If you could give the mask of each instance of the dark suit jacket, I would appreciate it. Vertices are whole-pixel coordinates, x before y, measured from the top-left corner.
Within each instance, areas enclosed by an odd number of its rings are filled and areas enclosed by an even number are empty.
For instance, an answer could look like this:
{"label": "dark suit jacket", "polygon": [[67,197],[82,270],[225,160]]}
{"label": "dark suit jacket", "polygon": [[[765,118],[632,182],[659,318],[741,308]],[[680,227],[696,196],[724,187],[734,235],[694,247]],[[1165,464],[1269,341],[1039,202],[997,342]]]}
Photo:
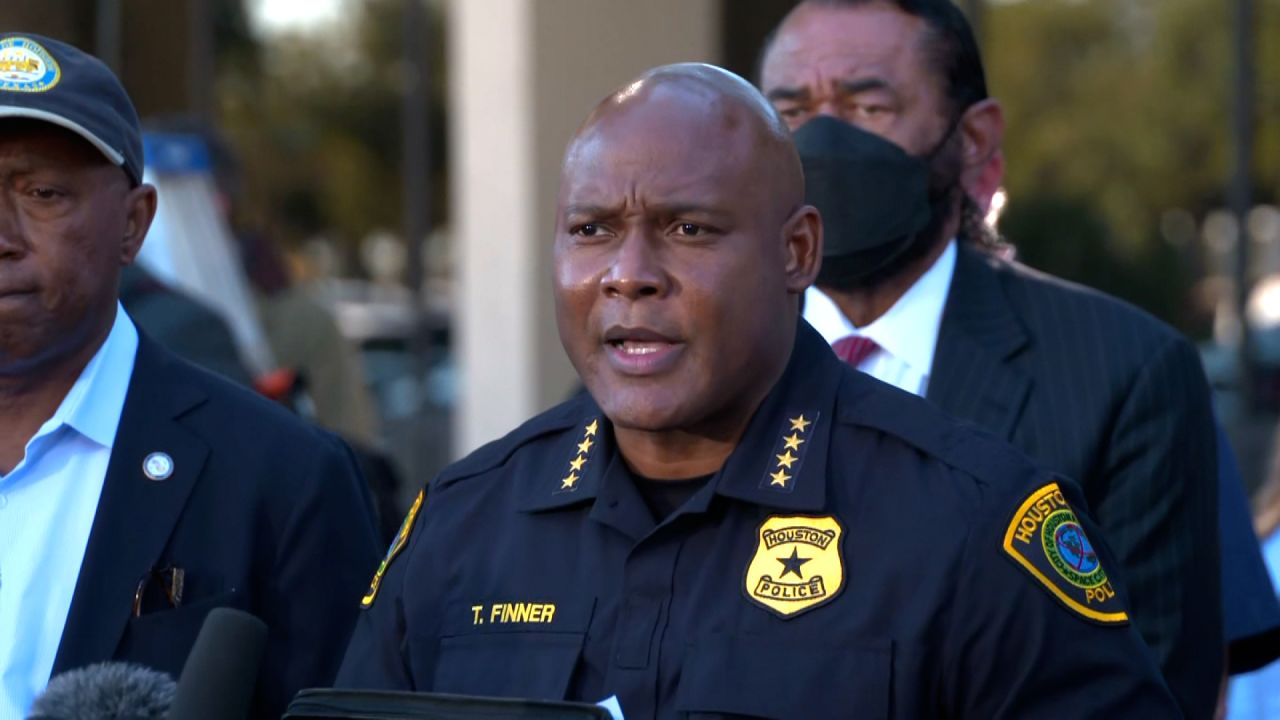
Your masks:
{"label": "dark suit jacket", "polygon": [[[54,674],[102,660],[135,661],[178,676],[207,612],[218,606],[237,607],[261,617],[270,631],[254,701],[254,717],[277,719],[297,689],[329,684],[336,672],[357,614],[359,600],[377,563],[378,553],[369,500],[349,452],[339,440],[313,428],[249,391],[187,363],[143,336],[88,545],[53,670]],[[134,594],[142,577],[171,565],[185,570],[184,598],[176,609],[154,588],[145,595],[141,616],[133,617]],[[165,452],[173,459],[173,475],[161,481],[147,479],[141,465],[151,452]]]}
{"label": "dark suit jacket", "polygon": [[962,244],[940,331],[927,397],[944,409],[1008,439],[1045,466],[1081,481],[1088,502],[1122,566],[1133,622],[1156,655],[1170,687],[1189,717],[1212,717],[1220,677],[1223,650],[1217,528],[1216,442],[1208,388],[1197,352],[1181,335],[1138,309],[1106,295],[1040,273]]}
{"label": "dark suit jacket", "polygon": [[122,269],[119,290],[119,299],[138,329],[155,339],[161,345],[187,360],[247,387],[253,384],[252,375],[242,362],[231,329],[219,314],[199,301],[166,285],[141,267],[137,262]]}

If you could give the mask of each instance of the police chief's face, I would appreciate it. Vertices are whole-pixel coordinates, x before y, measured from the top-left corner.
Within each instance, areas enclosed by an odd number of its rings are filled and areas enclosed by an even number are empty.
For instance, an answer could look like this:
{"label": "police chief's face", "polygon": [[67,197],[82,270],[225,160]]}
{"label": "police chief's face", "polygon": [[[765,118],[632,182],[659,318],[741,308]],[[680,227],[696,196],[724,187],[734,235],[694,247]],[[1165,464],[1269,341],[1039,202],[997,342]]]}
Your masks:
{"label": "police chief's face", "polygon": [[0,120],[0,374],[21,374],[46,361],[74,353],[104,338],[114,314],[120,267],[133,260],[154,209],[154,191],[148,186],[131,189],[126,175],[78,135],[46,123],[24,120]]}
{"label": "police chief's face", "polygon": [[763,396],[760,384],[772,385],[768,360],[789,355],[796,308],[786,272],[788,250],[782,236],[789,208],[779,206],[751,121],[678,89],[659,87],[646,99],[596,122],[572,144],[563,168],[554,251],[554,278],[558,326],[563,345],[590,392],[617,427],[649,431],[710,429],[719,421],[749,413]]}
{"label": "police chief's face", "polygon": [[796,129],[818,115],[831,115],[888,139],[911,154],[920,155],[931,150],[947,130],[947,106],[942,84],[933,71],[928,58],[928,30],[925,22],[886,3],[876,2],[850,7],[799,6],[781,26],[763,61],[761,88],[791,129]]}

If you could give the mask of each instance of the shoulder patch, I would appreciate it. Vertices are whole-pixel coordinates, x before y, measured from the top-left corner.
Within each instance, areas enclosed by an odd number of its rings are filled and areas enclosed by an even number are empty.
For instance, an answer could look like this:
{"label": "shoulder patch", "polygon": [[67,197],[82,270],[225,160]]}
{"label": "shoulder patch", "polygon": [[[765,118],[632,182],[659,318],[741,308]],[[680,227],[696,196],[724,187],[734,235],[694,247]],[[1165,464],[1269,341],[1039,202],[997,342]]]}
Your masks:
{"label": "shoulder patch", "polygon": [[1069,610],[1085,618],[1101,624],[1126,624],[1129,618],[1081,524],[1056,482],[1050,482],[1033,492],[1018,508],[1010,521],[1003,540],[1003,550]]}
{"label": "shoulder patch", "polygon": [[392,561],[406,546],[416,518],[423,504],[425,496],[425,490],[420,490],[402,523],[386,555],[379,565],[367,591],[360,604],[362,609],[368,609],[373,605],[379,590],[383,578]]}

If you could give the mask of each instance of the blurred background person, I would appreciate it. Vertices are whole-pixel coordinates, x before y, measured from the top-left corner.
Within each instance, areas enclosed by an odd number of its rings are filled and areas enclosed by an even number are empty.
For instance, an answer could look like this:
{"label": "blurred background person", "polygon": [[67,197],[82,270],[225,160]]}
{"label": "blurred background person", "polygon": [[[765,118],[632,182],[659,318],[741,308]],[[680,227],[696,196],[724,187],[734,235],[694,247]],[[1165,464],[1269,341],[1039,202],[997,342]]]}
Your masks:
{"label": "blurred background person", "polygon": [[372,449],[382,446],[376,411],[367,385],[364,364],[354,343],[340,332],[333,310],[319,301],[311,288],[297,282],[285,252],[273,238],[269,229],[279,212],[251,213],[244,209],[245,186],[239,154],[221,133],[191,117],[152,125],[170,131],[188,131],[201,139],[209,151],[215,208],[225,222],[252,295],[253,303],[277,372],[284,370],[295,387],[289,389],[305,399],[306,407],[300,409],[306,416],[360,447]]}
{"label": "blurred background person", "polygon": [[122,269],[119,290],[121,304],[139,327],[165,347],[192,362],[247,387],[253,387],[253,377],[240,358],[235,341],[230,329],[218,313],[197,300],[168,286],[136,263]]}
{"label": "blurred background person", "polygon": [[385,454],[373,403],[366,383],[362,359],[353,345],[340,331],[331,311],[293,281],[281,250],[266,236],[252,231],[241,231],[236,236],[269,346],[279,369],[260,383],[259,388],[294,407],[300,414],[337,433],[351,444],[376,501],[380,536],[390,544],[399,528],[401,481],[398,473]]}
{"label": "blurred background person", "polygon": [[[223,313],[255,332],[234,337],[215,333],[201,334],[206,356],[225,345],[224,355],[246,346],[260,362],[250,384],[262,394],[282,404],[308,420],[337,433],[352,446],[377,503],[380,534],[389,543],[397,530],[400,516],[400,479],[387,455],[363,362],[355,342],[340,331],[332,308],[319,301],[313,288],[296,282],[286,254],[263,228],[271,222],[244,211],[244,185],[236,149],[217,131],[195,117],[176,116],[153,120],[149,125],[150,168],[159,186],[178,198],[172,208],[178,222],[162,223],[155,242],[168,251],[142,255],[170,277],[219,304]],[[189,343],[188,335],[201,332],[188,306],[192,301],[166,303],[157,298],[146,307],[176,343]],[[154,292],[159,279],[152,276],[137,289]],[[208,269],[221,260],[217,273]]]}
{"label": "blurred background person", "polygon": [[236,236],[247,273],[253,289],[266,336],[277,364],[295,373],[297,383],[313,405],[311,415],[315,421],[363,447],[376,448],[381,442],[374,407],[365,380],[363,363],[355,347],[340,331],[332,312],[313,297],[309,290],[294,283],[282,252],[266,235],[252,231],[240,231]]}

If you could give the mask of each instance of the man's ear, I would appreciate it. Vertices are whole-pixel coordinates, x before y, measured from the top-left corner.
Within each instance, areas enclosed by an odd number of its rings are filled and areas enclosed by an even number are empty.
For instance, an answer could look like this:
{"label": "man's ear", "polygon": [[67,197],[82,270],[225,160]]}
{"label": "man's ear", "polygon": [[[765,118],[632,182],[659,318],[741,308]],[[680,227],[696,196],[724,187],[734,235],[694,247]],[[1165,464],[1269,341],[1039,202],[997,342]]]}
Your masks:
{"label": "man's ear", "polygon": [[1001,148],[1004,131],[1003,111],[998,101],[989,97],[969,107],[962,116],[960,126],[963,141],[961,185],[966,193],[984,208],[989,204],[991,197],[1000,185],[1003,177],[1004,162]]}
{"label": "man's ear", "polygon": [[130,190],[125,198],[126,214],[125,234],[121,244],[121,266],[132,265],[141,247],[157,211],[157,191],[151,184],[142,184]]}
{"label": "man's ear", "polygon": [[823,232],[821,216],[816,208],[810,205],[803,205],[793,212],[783,227],[783,234],[787,288],[790,292],[801,293],[813,284],[820,269],[823,244]]}
{"label": "man's ear", "polygon": [[967,194],[973,200],[984,217],[988,215],[994,195],[1000,188],[1004,170],[1004,159],[1002,151],[997,151],[991,158],[986,165],[974,178],[973,182],[966,187]]}

